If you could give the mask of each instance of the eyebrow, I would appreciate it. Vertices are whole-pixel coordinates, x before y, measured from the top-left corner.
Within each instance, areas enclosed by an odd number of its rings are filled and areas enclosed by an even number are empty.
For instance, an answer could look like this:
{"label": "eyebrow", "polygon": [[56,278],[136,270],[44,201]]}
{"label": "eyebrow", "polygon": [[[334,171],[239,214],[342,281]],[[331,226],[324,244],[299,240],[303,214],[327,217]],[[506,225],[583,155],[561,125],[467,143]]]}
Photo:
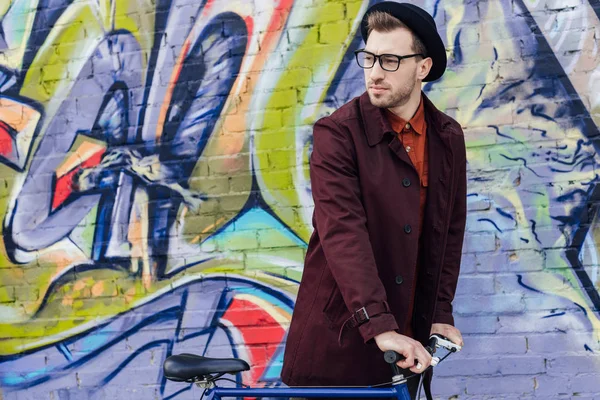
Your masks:
{"label": "eyebrow", "polygon": [[366,51],[370,53],[372,53],[376,55],[382,55],[384,54],[397,55],[401,53],[394,53],[394,51],[392,50],[386,51],[379,53],[377,53],[367,48],[364,48],[364,51]]}

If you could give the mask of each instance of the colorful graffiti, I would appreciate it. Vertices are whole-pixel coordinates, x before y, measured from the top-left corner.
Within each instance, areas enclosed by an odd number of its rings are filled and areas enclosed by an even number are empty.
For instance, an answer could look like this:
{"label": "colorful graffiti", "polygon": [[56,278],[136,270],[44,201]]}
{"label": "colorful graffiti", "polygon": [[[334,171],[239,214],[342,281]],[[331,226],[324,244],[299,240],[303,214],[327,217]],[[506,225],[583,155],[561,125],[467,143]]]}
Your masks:
{"label": "colorful graffiti", "polygon": [[[125,390],[149,398],[196,397],[191,386],[169,385],[161,375],[161,363],[168,354],[185,351],[209,355],[245,357],[253,365],[252,371],[238,378],[254,385],[277,385],[284,341],[311,228],[312,203],[308,173],[312,123],[363,91],[362,72],[352,61],[352,52],[362,44],[356,28],[370,1],[60,0],[4,0],[0,6],[0,210],[3,219],[0,258],[0,387],[4,398],[81,398],[114,398]],[[590,351],[600,350],[600,279],[598,275],[598,127],[600,123],[600,76],[598,46],[600,6],[593,1],[557,9],[550,1],[498,0],[475,2],[431,0],[416,2],[433,13],[449,50],[450,66],[443,79],[423,87],[431,99],[465,126],[469,165],[469,212],[464,271],[484,274],[490,261],[515,281],[520,301],[487,313],[517,314],[515,323],[533,325],[538,317],[556,327],[577,325],[590,334],[580,339]],[[458,316],[480,312],[469,308],[468,292],[456,299]]]}

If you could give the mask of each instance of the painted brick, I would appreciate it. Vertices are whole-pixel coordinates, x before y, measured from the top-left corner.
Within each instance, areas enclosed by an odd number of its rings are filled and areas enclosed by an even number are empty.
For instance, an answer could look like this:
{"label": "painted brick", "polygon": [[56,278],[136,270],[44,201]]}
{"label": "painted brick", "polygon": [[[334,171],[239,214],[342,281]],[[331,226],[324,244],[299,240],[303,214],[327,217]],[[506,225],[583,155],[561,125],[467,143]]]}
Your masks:
{"label": "painted brick", "polygon": [[511,377],[509,382],[507,378],[501,376],[497,377],[483,377],[476,380],[470,380],[467,384],[467,394],[476,395],[507,394],[524,394],[533,392],[534,388],[534,380],[530,377]]}
{"label": "painted brick", "polygon": [[578,356],[564,355],[559,357],[550,359],[548,361],[548,372],[554,374],[584,374],[589,373],[592,371],[597,371],[600,364],[600,355],[589,353]]}
{"label": "painted brick", "polygon": [[600,374],[596,373],[581,373],[571,378],[571,387],[574,393],[589,393],[597,396],[600,391]]}
{"label": "painted brick", "polygon": [[467,295],[477,295],[494,294],[494,281],[487,276],[462,276],[458,282],[456,296]]}
{"label": "painted brick", "polygon": [[502,376],[508,379],[513,379],[512,375],[526,375],[544,373],[546,370],[545,363],[545,359],[539,356],[521,356],[517,357],[503,356],[488,358],[477,358],[471,357],[468,359],[449,359],[444,361],[442,366],[436,369],[436,375],[449,377],[450,376],[475,376],[479,375],[496,376]]}
{"label": "painted brick", "polygon": [[[533,353],[544,354],[550,357],[554,354],[580,353],[587,355],[585,347],[586,345],[591,348],[593,340],[589,332],[576,332],[568,331],[563,333],[529,334],[526,337],[528,351]],[[557,347],[556,343],[561,343],[561,345]]]}
{"label": "painted brick", "polygon": [[502,295],[476,296],[468,295],[468,299],[463,299],[457,296],[456,300],[457,304],[455,311],[461,314],[492,314],[515,313],[522,313],[525,309],[525,304],[523,300],[523,296],[519,294],[510,294],[508,295]]}
{"label": "painted brick", "polygon": [[[275,10],[270,2],[201,2],[190,0],[130,3],[116,0],[109,14],[92,2],[84,7],[90,15],[114,15],[106,24],[131,42],[120,42],[91,53],[106,33],[67,3],[59,21],[49,27],[56,9],[37,7],[0,6],[0,44],[0,98],[24,102],[40,110],[40,120],[24,172],[4,162],[0,169],[0,212],[4,227],[0,258],[0,317],[3,363],[0,379],[0,399],[31,399],[200,398],[200,388],[162,382],[160,364],[169,352],[189,352],[221,357],[254,355],[253,365],[281,368],[281,358],[269,359],[267,348],[283,349],[283,342],[269,343],[269,330],[248,319],[255,310],[272,312],[282,320],[273,328],[287,330],[310,233],[313,208],[307,163],[313,122],[364,91],[363,74],[349,52],[340,60],[367,3],[355,0],[279,2]],[[434,16],[447,50],[449,66],[443,79],[424,86],[427,96],[464,128],[468,162],[467,230],[454,306],[456,327],[463,333],[466,346],[435,369],[434,390],[435,399],[472,400],[597,399],[600,379],[597,311],[584,291],[597,289],[595,235],[588,235],[580,258],[593,282],[584,289],[564,254],[574,235],[574,228],[593,221],[579,211],[587,208],[598,168],[594,136],[600,121],[597,72],[600,59],[593,46],[598,35],[596,2],[578,0],[512,1],[447,0],[424,5]],[[84,193],[62,214],[32,214],[32,206],[56,192],[50,182],[58,165],[62,165],[77,133],[111,141],[111,149],[127,147],[159,158],[146,172],[208,196],[197,211],[183,209],[175,193],[135,177],[135,193],[100,214],[95,202],[86,217],[73,223],[70,218],[97,194]],[[229,331],[218,322],[233,296],[243,294],[267,305],[235,311],[240,323]],[[103,226],[123,233],[118,259],[103,254]],[[10,371],[47,380],[15,392],[3,386]],[[34,239],[53,237],[51,245],[28,252],[12,252],[10,239],[30,240],[34,230]],[[246,23],[248,46],[233,54],[230,39]],[[179,67],[195,44],[201,45],[195,71]],[[235,328],[247,328],[265,343],[246,346]],[[126,99],[107,99],[115,78],[125,87]],[[223,13],[213,36],[201,44],[209,20]],[[117,187],[102,192],[101,204],[108,206]],[[8,157],[9,133],[0,144],[0,159]],[[195,149],[170,149],[174,136]],[[160,140],[154,136],[163,120],[169,121]],[[27,229],[15,231],[11,223],[20,217]],[[108,110],[99,119],[98,104],[105,102]],[[20,122],[27,122],[28,108],[24,106]],[[195,93],[196,80],[202,80],[202,91]],[[231,74],[237,79],[231,88],[226,86]],[[357,37],[348,50],[362,45]],[[113,224],[111,217],[121,213],[121,220]],[[30,31],[25,21],[36,21]]]}
{"label": "painted brick", "polygon": [[457,314],[455,317],[455,326],[464,334],[483,334],[487,333],[492,334],[496,332],[500,327],[498,317],[494,316],[480,316],[464,315]]}

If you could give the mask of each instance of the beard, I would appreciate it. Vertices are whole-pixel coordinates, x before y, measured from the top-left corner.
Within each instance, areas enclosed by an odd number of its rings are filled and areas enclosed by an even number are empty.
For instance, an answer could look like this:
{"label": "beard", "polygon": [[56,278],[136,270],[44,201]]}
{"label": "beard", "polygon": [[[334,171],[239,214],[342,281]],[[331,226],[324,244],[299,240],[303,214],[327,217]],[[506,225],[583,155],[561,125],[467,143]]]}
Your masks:
{"label": "beard", "polygon": [[386,84],[383,80],[377,81],[369,81],[367,84],[367,90],[370,85],[374,84],[385,87],[387,89],[384,93],[378,94],[368,90],[368,94],[371,102],[374,106],[381,108],[393,108],[405,105],[408,101],[416,85],[416,72],[413,72],[407,80],[405,85],[395,89],[388,84]]}

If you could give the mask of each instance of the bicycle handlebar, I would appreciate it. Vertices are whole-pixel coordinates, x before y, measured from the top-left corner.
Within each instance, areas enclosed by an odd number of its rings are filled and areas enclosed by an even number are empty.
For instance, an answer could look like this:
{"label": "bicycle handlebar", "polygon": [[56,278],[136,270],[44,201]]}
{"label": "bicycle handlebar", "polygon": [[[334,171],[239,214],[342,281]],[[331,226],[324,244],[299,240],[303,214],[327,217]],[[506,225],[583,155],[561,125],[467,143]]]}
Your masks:
{"label": "bicycle handlebar", "polygon": [[[396,363],[404,360],[406,358],[402,355],[392,350],[384,351],[384,359],[387,363],[392,364],[396,364]],[[431,337],[429,342],[427,346],[425,346],[425,350],[432,356],[434,352],[436,347],[436,338]]]}
{"label": "bicycle handlebar", "polygon": [[[438,347],[442,347],[452,352],[460,351],[461,347],[453,343],[443,336],[438,334],[433,334],[430,338],[427,346],[425,346],[425,350],[432,355]],[[402,374],[399,368],[396,363],[402,361],[406,358],[402,355],[392,350],[384,351],[384,360],[391,366],[394,376]],[[435,366],[439,361],[438,357],[433,357],[431,366]]]}

